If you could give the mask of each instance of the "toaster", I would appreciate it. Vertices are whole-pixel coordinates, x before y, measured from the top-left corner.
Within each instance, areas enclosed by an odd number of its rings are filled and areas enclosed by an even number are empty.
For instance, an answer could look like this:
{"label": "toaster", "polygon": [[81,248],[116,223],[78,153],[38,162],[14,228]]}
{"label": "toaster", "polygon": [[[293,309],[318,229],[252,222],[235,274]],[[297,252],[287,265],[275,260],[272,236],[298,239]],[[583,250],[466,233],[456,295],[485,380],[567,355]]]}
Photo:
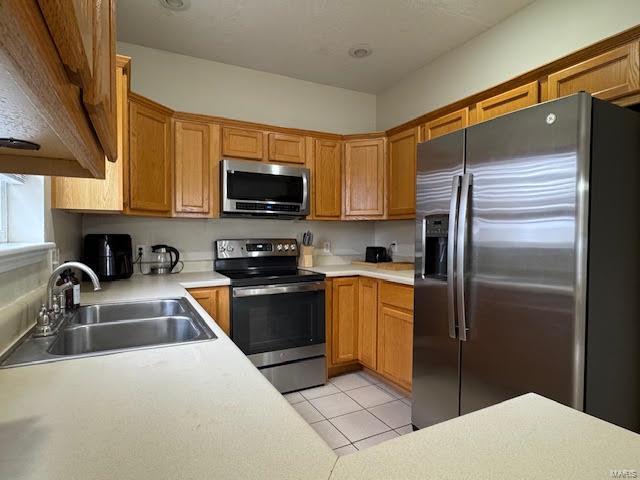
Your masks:
{"label": "toaster", "polygon": [[392,260],[389,256],[385,247],[374,246],[366,247],[365,261],[367,262],[374,263],[389,262]]}

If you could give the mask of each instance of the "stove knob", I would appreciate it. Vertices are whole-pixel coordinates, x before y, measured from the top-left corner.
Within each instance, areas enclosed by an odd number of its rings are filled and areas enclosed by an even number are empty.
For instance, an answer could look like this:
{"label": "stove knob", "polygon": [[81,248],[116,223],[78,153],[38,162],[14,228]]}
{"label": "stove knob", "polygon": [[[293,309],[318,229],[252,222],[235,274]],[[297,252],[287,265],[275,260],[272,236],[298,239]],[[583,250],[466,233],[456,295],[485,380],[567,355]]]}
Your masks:
{"label": "stove knob", "polygon": [[282,244],[278,244],[276,248],[277,248],[277,251],[281,251],[283,247]]}
{"label": "stove knob", "polygon": [[296,245],[294,244],[292,244],[290,248],[292,250],[290,251],[295,251],[296,249]]}
{"label": "stove knob", "polygon": [[287,251],[289,250],[289,245],[287,244],[284,245],[284,250]]}
{"label": "stove knob", "polygon": [[224,246],[220,246],[219,249],[220,252],[224,252],[226,250]]}
{"label": "stove knob", "polygon": [[228,246],[227,249],[228,252],[232,252],[234,251],[234,247],[230,246]]}

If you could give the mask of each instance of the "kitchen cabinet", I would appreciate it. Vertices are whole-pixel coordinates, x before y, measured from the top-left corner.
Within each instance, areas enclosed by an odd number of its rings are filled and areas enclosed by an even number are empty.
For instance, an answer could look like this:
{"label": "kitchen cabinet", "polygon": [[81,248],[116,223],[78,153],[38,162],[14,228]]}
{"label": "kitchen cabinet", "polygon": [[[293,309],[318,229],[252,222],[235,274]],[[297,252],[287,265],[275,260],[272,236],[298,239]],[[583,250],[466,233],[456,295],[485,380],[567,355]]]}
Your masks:
{"label": "kitchen cabinet", "polygon": [[116,41],[115,0],[75,0],[71,1],[51,0],[38,0],[39,6],[62,62],[69,73],[70,79],[81,89],[83,101],[105,154],[110,161],[115,161],[117,157],[116,95]]}
{"label": "kitchen cabinet", "polygon": [[342,145],[340,141],[334,140],[316,139],[313,166],[313,205],[314,218],[321,219],[340,219],[342,210],[341,203],[341,178],[341,155]]}
{"label": "kitchen cabinet", "polygon": [[116,77],[117,120],[117,158],[115,162],[107,162],[105,168],[105,179],[90,179],[67,177],[52,177],[51,184],[51,208],[83,212],[122,213],[124,206],[124,176],[128,166],[126,159],[126,137],[125,132],[128,127],[128,107],[129,73],[130,57],[118,56],[117,60]]}
{"label": "kitchen cabinet", "polygon": [[385,188],[385,138],[376,139],[352,140],[345,142],[344,170],[344,217],[355,219],[364,219],[384,216]]}
{"label": "kitchen cabinet", "polygon": [[535,81],[481,101],[476,103],[476,124],[513,111],[537,104],[539,101],[539,83]]}
{"label": "kitchen cabinet", "polygon": [[145,215],[170,216],[172,208],[172,184],[173,174],[171,120],[172,111],[156,103],[135,94],[131,94],[129,101],[130,110],[128,192],[127,213]]}
{"label": "kitchen cabinet", "polygon": [[379,309],[378,330],[378,355],[377,372],[406,389],[411,390],[412,374],[413,312],[382,304]]}
{"label": "kitchen cabinet", "polygon": [[227,126],[223,126],[222,131],[222,154],[226,157],[236,157],[246,159],[262,160],[264,153],[264,133],[259,130],[254,130]]}
{"label": "kitchen cabinet", "polygon": [[[113,9],[111,2],[86,1],[86,16],[66,17],[65,12],[82,4],[69,2],[41,2],[43,11],[35,0],[0,2],[0,56],[3,60],[0,69],[0,115],[3,120],[0,129],[0,137],[28,141],[40,146],[39,150],[23,150],[0,146],[0,170],[4,172],[94,178],[105,178],[105,153],[111,161],[117,156],[115,105],[115,64]],[[94,36],[105,40],[97,50],[88,66],[94,69],[90,88],[80,90],[81,81],[62,61],[61,33],[68,35],[63,41],[71,49],[81,50],[84,46],[83,39],[95,46]],[[78,37],[78,31],[86,24],[90,29],[85,38]],[[93,18],[90,24],[85,22],[89,17]]]}
{"label": "kitchen cabinet", "polygon": [[268,137],[269,149],[269,161],[287,163],[299,164],[304,165],[306,161],[305,152],[305,140],[304,136],[279,133],[269,133]]}
{"label": "kitchen cabinet", "polygon": [[418,128],[412,128],[391,136],[388,140],[388,153],[389,157],[388,168],[388,218],[411,218],[415,216],[416,156],[416,150],[418,142]]}
{"label": "kitchen cabinet", "polygon": [[422,132],[421,137],[422,141],[427,141],[451,132],[465,128],[469,125],[469,108],[465,107],[425,123],[422,127]]}
{"label": "kitchen cabinet", "polygon": [[361,364],[376,371],[378,326],[378,280],[365,277],[359,277],[358,282],[358,358]]}
{"label": "kitchen cabinet", "polygon": [[224,286],[220,287],[210,287],[187,289],[192,296],[216,322],[219,327],[228,335],[230,335],[230,310],[229,287]]}
{"label": "kitchen cabinet", "polygon": [[640,42],[637,40],[621,46],[549,75],[547,84],[548,92],[548,99],[555,99],[581,91],[586,91],[603,100],[614,101],[622,105],[628,105],[640,101],[640,61],[639,48]]}
{"label": "kitchen cabinet", "polygon": [[334,365],[354,361],[358,359],[358,277],[344,277],[332,279],[332,312],[331,351],[332,357],[330,362]]}
{"label": "kitchen cabinet", "polygon": [[218,171],[220,126],[201,122],[182,120],[176,120],[174,124],[175,136],[175,159],[175,216],[208,217],[218,216],[219,211],[218,188],[219,169]]}

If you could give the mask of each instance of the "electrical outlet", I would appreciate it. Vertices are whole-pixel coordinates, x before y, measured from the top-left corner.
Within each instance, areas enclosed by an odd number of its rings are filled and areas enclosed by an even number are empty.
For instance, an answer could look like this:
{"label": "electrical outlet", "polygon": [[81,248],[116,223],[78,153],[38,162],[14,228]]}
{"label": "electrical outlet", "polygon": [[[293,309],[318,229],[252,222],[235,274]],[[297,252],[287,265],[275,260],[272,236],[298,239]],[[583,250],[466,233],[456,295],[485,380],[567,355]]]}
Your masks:
{"label": "electrical outlet", "polygon": [[322,243],[323,247],[323,252],[326,253],[331,253],[331,242],[329,241],[325,241]]}
{"label": "electrical outlet", "polygon": [[147,248],[148,250],[148,246],[144,245],[137,245],[136,248],[136,257],[139,258],[143,255],[143,253]]}
{"label": "electrical outlet", "polygon": [[393,241],[389,246],[390,248],[390,252],[393,253],[397,253],[398,248],[398,244],[397,241]]}

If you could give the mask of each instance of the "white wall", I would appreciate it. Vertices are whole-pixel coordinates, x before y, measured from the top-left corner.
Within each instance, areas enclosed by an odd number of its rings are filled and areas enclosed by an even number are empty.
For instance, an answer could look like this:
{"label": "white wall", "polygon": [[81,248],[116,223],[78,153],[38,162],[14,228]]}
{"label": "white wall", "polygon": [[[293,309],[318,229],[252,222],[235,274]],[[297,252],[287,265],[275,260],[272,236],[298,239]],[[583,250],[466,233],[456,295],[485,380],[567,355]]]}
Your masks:
{"label": "white wall", "polygon": [[640,23],[640,0],[538,0],[467,43],[443,55],[377,96],[377,130],[384,130],[512,78]]}
{"label": "white wall", "polygon": [[135,92],[148,97],[175,110],[221,116],[229,118],[281,126],[341,133],[361,133],[375,130],[376,100],[374,95],[300,80],[287,77],[126,43],[118,42],[118,53],[132,57],[131,89]]}
{"label": "white wall", "polygon": [[[213,240],[227,238],[296,238],[300,241],[304,232],[310,229],[314,235],[314,243],[317,255],[315,261],[319,263],[341,263],[354,258],[363,259],[366,245],[372,245],[374,238],[374,222],[347,222],[301,221],[258,219],[238,219],[228,218],[211,220],[201,219],[162,219],[100,215],[83,215],[83,234],[96,233],[126,233],[131,235],[133,248],[139,245],[169,244],[177,248],[185,262],[185,271],[211,271],[213,267]],[[325,241],[331,241],[331,255],[325,255],[320,250]]]}

